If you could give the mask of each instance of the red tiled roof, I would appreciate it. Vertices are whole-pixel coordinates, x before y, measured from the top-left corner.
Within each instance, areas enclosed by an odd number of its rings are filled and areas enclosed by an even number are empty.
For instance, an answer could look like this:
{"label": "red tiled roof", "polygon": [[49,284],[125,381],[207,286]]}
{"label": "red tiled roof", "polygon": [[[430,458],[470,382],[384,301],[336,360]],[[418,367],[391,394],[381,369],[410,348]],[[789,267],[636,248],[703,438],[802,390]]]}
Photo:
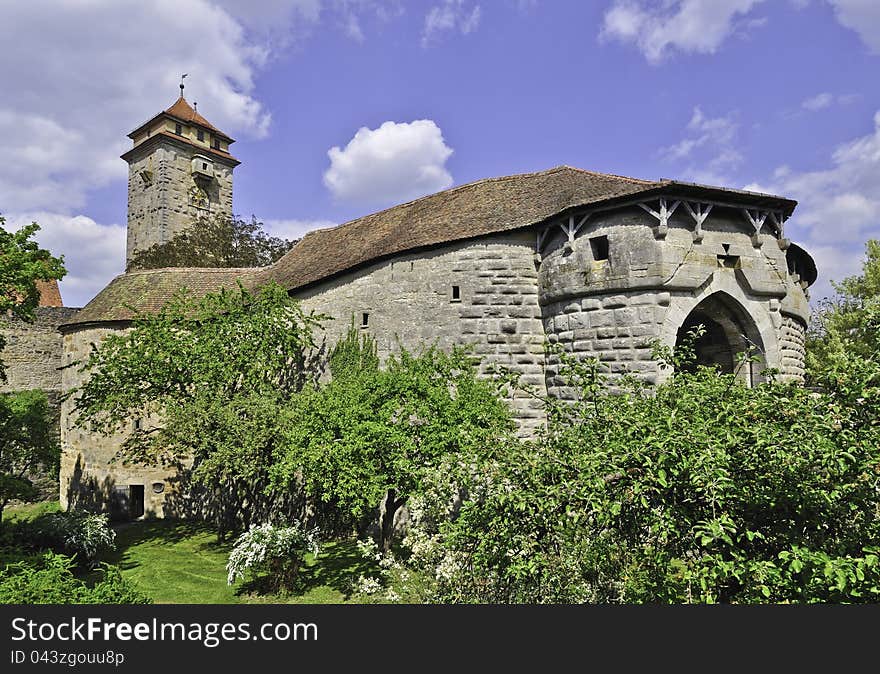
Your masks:
{"label": "red tiled roof", "polygon": [[40,294],[39,307],[62,307],[63,303],[57,280],[46,281],[36,280],[36,286]]}

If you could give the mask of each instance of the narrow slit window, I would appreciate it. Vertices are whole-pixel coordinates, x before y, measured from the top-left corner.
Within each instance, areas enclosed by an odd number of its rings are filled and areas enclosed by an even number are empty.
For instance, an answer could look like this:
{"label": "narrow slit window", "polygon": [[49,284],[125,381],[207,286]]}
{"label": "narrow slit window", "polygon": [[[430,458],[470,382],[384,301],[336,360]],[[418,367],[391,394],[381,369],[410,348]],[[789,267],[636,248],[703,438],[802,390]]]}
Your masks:
{"label": "narrow slit window", "polygon": [[208,168],[208,164],[204,162],[202,162],[202,168],[203,170],[207,170]]}
{"label": "narrow slit window", "polygon": [[175,126],[175,134],[180,135],[182,135],[182,125],[178,123]]}
{"label": "narrow slit window", "polygon": [[140,431],[142,428],[142,419],[140,418],[135,418],[133,424],[135,432],[136,431]]}
{"label": "narrow slit window", "polygon": [[452,301],[460,301],[461,297],[460,296],[460,286],[456,285],[452,285]]}
{"label": "narrow slit window", "polygon": [[609,260],[609,246],[608,237],[603,235],[603,236],[592,237],[589,240],[594,261],[605,260]]}
{"label": "narrow slit window", "polygon": [[362,313],[361,328],[367,328],[369,324],[369,313],[365,312]]}

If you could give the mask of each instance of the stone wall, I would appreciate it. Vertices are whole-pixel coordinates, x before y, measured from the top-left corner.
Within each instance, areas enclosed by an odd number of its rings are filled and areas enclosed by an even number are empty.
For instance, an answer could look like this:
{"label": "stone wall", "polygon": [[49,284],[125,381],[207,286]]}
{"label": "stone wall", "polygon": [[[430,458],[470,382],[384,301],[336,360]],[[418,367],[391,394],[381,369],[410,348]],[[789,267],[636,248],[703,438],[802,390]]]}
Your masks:
{"label": "stone wall", "polygon": [[[135,253],[157,244],[166,242],[195,223],[198,218],[219,214],[232,217],[233,167],[215,157],[213,161],[214,180],[207,184],[196,182],[192,175],[192,157],[200,152],[197,148],[185,149],[168,140],[163,141],[152,150],[136,156],[130,163],[128,185],[128,221],[126,259],[130,260]],[[149,172],[150,177],[144,180],[144,171]]]}
{"label": "stone wall", "polygon": [[[539,279],[545,330],[550,341],[561,344],[567,351],[597,357],[611,375],[631,372],[653,384],[669,374],[650,359],[653,340],[673,348],[680,326],[697,306],[714,298],[729,308],[731,323],[737,322],[764,353],[764,366],[780,368],[785,376],[802,377],[803,349],[796,345],[786,346],[784,357],[781,348],[784,331],[795,329],[783,325],[783,311],[805,323],[810,312],[802,287],[787,272],[785,245],[768,232],[754,239],[743,225],[741,214],[731,209],[715,208],[696,237],[693,220],[681,209],[670,219],[668,231],[659,236],[655,221],[637,206],[591,216],[571,241],[560,228],[551,228],[544,238]],[[574,393],[561,387],[555,357],[547,363],[547,391],[564,398]],[[741,372],[745,381],[760,381],[760,368]]]}
{"label": "stone wall", "polygon": [[[469,344],[482,359],[484,372],[495,363],[522,374],[522,381],[544,393],[543,370],[543,332],[534,259],[534,238],[530,232],[519,232],[453,244],[438,250],[400,255],[324,282],[297,294],[305,309],[332,315],[323,339],[328,349],[339,340],[354,319],[355,326],[362,326],[366,314],[366,326],[361,329],[376,337],[380,356],[385,358],[401,346],[412,351],[432,342],[446,350],[457,344]],[[523,431],[528,432],[543,421],[540,406],[534,399],[519,393],[512,404]]]}
{"label": "stone wall", "polygon": [[39,307],[35,310],[36,320],[32,323],[15,320],[8,321],[1,328],[7,342],[1,354],[6,367],[7,382],[0,386],[0,392],[39,389],[46,391],[56,401],[62,387],[60,368],[62,364],[62,344],[58,326],[70,320],[79,309],[64,307]]}
{"label": "stone wall", "polygon": [[[56,431],[60,439],[60,397],[62,389],[62,370],[63,357],[61,336],[57,329],[59,325],[69,321],[79,309],[63,307],[38,307],[35,311],[36,320],[31,324],[18,320],[10,320],[0,327],[7,342],[5,347],[0,354],[6,367],[7,382],[0,386],[0,392],[11,392],[34,389],[46,391]],[[42,499],[54,499],[58,492],[57,475],[31,475]]]}
{"label": "stone wall", "polygon": [[780,347],[781,357],[780,368],[784,376],[803,383],[805,372],[805,351],[806,325],[801,318],[788,315],[783,315],[781,319],[780,332]]}
{"label": "stone wall", "polygon": [[[75,426],[75,418],[71,411],[74,402],[69,400],[62,403],[62,458],[59,479],[59,496],[63,508],[76,506],[96,511],[109,512],[114,490],[134,485],[144,487],[145,517],[160,517],[183,514],[186,507],[176,498],[179,494],[177,468],[169,466],[145,466],[131,465],[115,459],[120,448],[136,420],[130,420],[126,428],[119,433],[108,436]],[[70,332],[63,337],[65,365],[86,359],[93,343],[97,345],[109,334],[118,334],[119,329],[86,327]],[[66,392],[82,384],[83,376],[75,366],[62,369],[62,384]]]}

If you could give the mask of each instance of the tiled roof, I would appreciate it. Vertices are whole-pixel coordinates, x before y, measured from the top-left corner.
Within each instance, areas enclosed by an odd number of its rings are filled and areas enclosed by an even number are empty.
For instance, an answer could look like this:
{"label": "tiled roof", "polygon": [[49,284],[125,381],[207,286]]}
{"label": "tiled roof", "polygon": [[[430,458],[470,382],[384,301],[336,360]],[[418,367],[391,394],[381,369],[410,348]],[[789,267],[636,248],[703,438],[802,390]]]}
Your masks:
{"label": "tiled roof", "polygon": [[36,280],[36,286],[40,294],[39,307],[62,307],[63,303],[57,280],[46,281]]}
{"label": "tiled roof", "polygon": [[587,171],[567,166],[560,166],[546,171],[481,180],[424,197],[337,226],[308,233],[284,256],[271,266],[252,269],[170,269],[133,272],[118,277],[77,315],[75,323],[122,320],[132,317],[126,303],[145,310],[157,309],[182,285],[201,293],[232,285],[238,277],[248,286],[274,281],[292,291],[378,259],[411,250],[433,247],[455,241],[524,228],[574,208],[606,206],[636,198],[648,198],[668,193],[691,198],[722,199],[752,207],[758,206],[791,212],[797,203],[780,197],[668,180],[652,181]]}

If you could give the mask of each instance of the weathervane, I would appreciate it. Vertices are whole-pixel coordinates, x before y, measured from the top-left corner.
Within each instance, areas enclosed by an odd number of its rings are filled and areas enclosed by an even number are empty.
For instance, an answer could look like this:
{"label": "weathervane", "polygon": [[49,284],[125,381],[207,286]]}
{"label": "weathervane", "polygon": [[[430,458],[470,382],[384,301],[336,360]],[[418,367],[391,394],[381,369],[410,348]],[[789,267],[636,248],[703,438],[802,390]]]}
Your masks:
{"label": "weathervane", "polygon": [[183,97],[184,87],[185,86],[183,80],[187,77],[188,73],[186,73],[181,76],[181,81],[179,85],[180,91],[180,96]]}

